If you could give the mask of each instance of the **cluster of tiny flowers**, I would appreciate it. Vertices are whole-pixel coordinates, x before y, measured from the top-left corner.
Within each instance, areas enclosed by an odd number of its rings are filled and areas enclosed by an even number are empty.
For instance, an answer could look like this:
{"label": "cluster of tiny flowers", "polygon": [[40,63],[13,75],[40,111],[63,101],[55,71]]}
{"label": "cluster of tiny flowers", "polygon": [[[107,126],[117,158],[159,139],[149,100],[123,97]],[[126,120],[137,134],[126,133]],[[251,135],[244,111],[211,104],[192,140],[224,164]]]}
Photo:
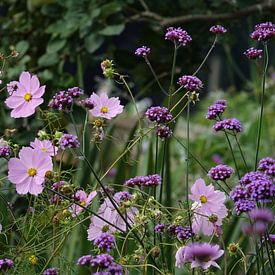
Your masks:
{"label": "cluster of tiny flowers", "polygon": [[61,149],[65,150],[67,148],[76,148],[80,147],[80,144],[78,139],[75,135],[67,134],[63,134],[59,141],[59,142]]}
{"label": "cluster of tiny flowers", "polygon": [[216,131],[222,131],[227,130],[237,132],[241,132],[242,130],[242,126],[239,120],[235,118],[228,118],[230,119],[221,120],[223,121],[218,121],[213,125],[213,129]]}
{"label": "cluster of tiny flowers", "polygon": [[52,187],[52,190],[58,191],[65,185],[65,181],[61,181],[53,183],[51,189]]}
{"label": "cluster of tiny flowers", "polygon": [[106,251],[108,252],[112,250],[114,248],[115,244],[115,239],[113,235],[109,233],[105,232],[107,233],[103,233],[97,237],[94,241],[94,245],[95,245],[101,249],[102,251]]}
{"label": "cluster of tiny flowers", "polygon": [[271,22],[264,22],[266,23],[261,23],[256,25],[254,28],[254,30],[251,35],[251,38],[255,40],[262,41],[266,41],[274,36],[275,36],[275,24],[274,24]]}
{"label": "cluster of tiny flowers", "polygon": [[262,58],[262,56],[263,50],[254,48],[255,47],[252,47],[248,49],[243,53],[247,58],[251,59],[255,59]]}
{"label": "cluster of tiny flowers", "polygon": [[264,158],[259,161],[257,169],[260,171],[267,172],[269,169],[275,165],[275,159],[269,157],[265,157],[267,158]]}
{"label": "cluster of tiny flowers", "polygon": [[173,132],[172,131],[167,125],[157,125],[156,128],[156,135],[162,139],[166,139],[171,137]]}
{"label": "cluster of tiny flowers", "polygon": [[78,265],[83,266],[90,266],[93,258],[91,255],[85,255],[81,257],[80,257],[77,262]]}
{"label": "cluster of tiny flowers", "polygon": [[13,267],[14,264],[12,260],[7,258],[3,258],[5,259],[0,259],[0,272],[5,271]]}
{"label": "cluster of tiny flowers", "polygon": [[91,262],[91,266],[98,268],[107,268],[112,264],[114,259],[113,258],[111,255],[107,254],[100,254],[92,258]]}
{"label": "cluster of tiny flowers", "polygon": [[181,29],[183,28],[177,27],[179,28],[170,27],[166,29],[168,30],[167,31],[165,35],[165,39],[168,40],[175,42],[182,46],[186,46],[186,44],[192,41],[192,39],[190,35],[184,30]]}
{"label": "cluster of tiny flowers", "polygon": [[88,98],[85,99],[80,101],[80,103],[83,107],[88,109],[90,110],[94,108],[95,106],[95,104],[93,100],[94,99]]}
{"label": "cluster of tiny flowers", "polygon": [[163,232],[165,227],[164,224],[158,224],[154,227],[154,231],[157,233],[162,233]]}
{"label": "cluster of tiny flowers", "polygon": [[120,203],[124,201],[128,201],[132,199],[133,198],[132,194],[128,193],[130,192],[124,191],[119,192],[115,193],[113,199],[114,197],[114,200],[118,203]]}
{"label": "cluster of tiny flowers", "polygon": [[108,270],[108,273],[106,274],[122,275],[124,274],[122,266],[118,264],[113,262],[111,265],[110,264],[107,270]]}
{"label": "cluster of tiny flowers", "polygon": [[124,184],[125,186],[129,186],[129,187],[137,185],[140,186],[157,186],[161,184],[161,179],[160,175],[156,174],[152,175],[144,176],[137,176],[133,178],[127,180]]}
{"label": "cluster of tiny flowers", "polygon": [[8,144],[0,141],[0,157],[5,157],[3,158],[9,157],[11,152],[10,147]]}
{"label": "cluster of tiny flowers", "polygon": [[142,46],[142,47],[137,48],[135,52],[135,56],[136,55],[140,57],[146,57],[150,52],[150,48],[146,46]]}
{"label": "cluster of tiny flowers", "polygon": [[57,268],[50,268],[46,270],[43,272],[43,275],[58,275],[58,273],[59,273]]}
{"label": "cluster of tiny flowers", "polygon": [[18,81],[12,81],[8,83],[7,86],[7,90],[10,95],[11,95],[18,90]]}
{"label": "cluster of tiny flowers", "polygon": [[211,104],[208,108],[208,111],[206,115],[206,118],[210,120],[214,120],[218,118],[218,116],[222,114],[225,110],[227,106],[226,104],[226,100],[216,100],[212,106]]}
{"label": "cluster of tiny flowers", "polygon": [[166,107],[154,106],[156,107],[152,107],[148,108],[146,112],[145,111],[145,115],[151,122],[162,123],[166,123],[170,122],[173,118],[172,114],[169,111]]}
{"label": "cluster of tiny flowers", "polygon": [[180,226],[176,226],[175,231],[175,233],[180,240],[186,240],[192,237],[193,235],[192,228],[191,230],[190,226],[184,226],[186,227]]}
{"label": "cluster of tiny flowers", "polygon": [[208,176],[213,180],[219,180],[223,181],[230,177],[234,172],[234,170],[230,167],[226,165],[220,164],[215,167],[211,168],[208,173]]}
{"label": "cluster of tiny flowers", "polygon": [[224,27],[220,25],[213,25],[215,26],[210,26],[212,27],[208,30],[211,32],[215,34],[223,34],[227,32],[227,29]]}
{"label": "cluster of tiny flowers", "polygon": [[49,108],[50,107],[54,109],[63,110],[70,108],[73,103],[73,100],[83,94],[83,90],[77,87],[72,87],[74,88],[70,88],[66,91],[60,91],[54,95],[49,104]]}
{"label": "cluster of tiny flowers", "polygon": [[178,81],[178,84],[186,89],[187,91],[191,92],[195,91],[199,91],[202,87],[202,82],[198,77],[190,75],[184,75],[180,77]]}

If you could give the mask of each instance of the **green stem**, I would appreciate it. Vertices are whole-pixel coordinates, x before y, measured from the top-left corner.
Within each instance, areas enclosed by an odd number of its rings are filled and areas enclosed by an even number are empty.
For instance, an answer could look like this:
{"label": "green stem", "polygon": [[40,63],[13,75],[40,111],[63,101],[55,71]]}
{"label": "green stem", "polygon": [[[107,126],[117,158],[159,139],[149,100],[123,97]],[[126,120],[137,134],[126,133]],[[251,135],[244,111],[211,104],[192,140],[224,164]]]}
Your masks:
{"label": "green stem", "polygon": [[267,45],[267,42],[264,42],[264,66],[262,83],[262,87],[261,102],[261,106],[259,122],[257,139],[256,154],[255,159],[255,163],[254,170],[256,171],[257,168],[259,151],[260,143],[261,138],[262,124],[264,109],[264,105],[265,87],[266,75],[269,61],[269,57]]}
{"label": "green stem", "polygon": [[236,134],[234,131],[234,136],[238,147],[242,158],[247,172],[248,172],[248,166],[246,161],[241,147]]}
{"label": "green stem", "polygon": [[84,123],[82,135],[82,149],[84,155],[85,153],[86,137],[86,131],[89,114],[87,110],[86,112],[85,121]]}

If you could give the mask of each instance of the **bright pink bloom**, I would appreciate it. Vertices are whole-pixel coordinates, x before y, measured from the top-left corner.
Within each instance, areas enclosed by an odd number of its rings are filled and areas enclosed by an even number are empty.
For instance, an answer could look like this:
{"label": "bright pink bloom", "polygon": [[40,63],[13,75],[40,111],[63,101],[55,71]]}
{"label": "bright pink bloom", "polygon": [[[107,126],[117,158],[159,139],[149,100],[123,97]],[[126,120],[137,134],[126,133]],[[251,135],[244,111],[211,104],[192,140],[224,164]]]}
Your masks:
{"label": "bright pink bloom", "polygon": [[40,194],[43,190],[43,183],[45,179],[45,173],[48,171],[52,171],[53,165],[51,157],[47,154],[41,150],[33,149],[29,147],[23,147],[19,153],[19,158],[11,158],[8,163],[8,178],[12,183],[16,185],[16,190],[18,194],[25,194],[29,193],[35,195]]}
{"label": "bright pink bloom", "polygon": [[[94,197],[98,194],[97,193],[96,191],[91,192],[88,196],[85,191],[79,190],[74,195],[74,199],[76,202],[84,207],[85,207],[89,206]],[[78,215],[82,212],[83,208],[80,206],[76,204],[73,204],[70,208],[70,212],[71,212],[73,217],[77,216]]]}
{"label": "bright pink bloom", "polygon": [[22,72],[19,79],[17,90],[8,97],[5,102],[9,108],[13,109],[11,113],[11,117],[17,118],[24,117],[28,117],[35,113],[35,108],[41,104],[45,101],[41,98],[45,91],[45,86],[40,86],[40,83],[36,75],[31,76],[30,72]]}
{"label": "bright pink bloom", "polygon": [[95,117],[100,117],[108,119],[111,119],[115,117],[119,114],[123,112],[123,107],[124,106],[120,105],[120,101],[117,97],[113,97],[109,98],[108,97],[106,93],[104,93],[98,96],[98,95],[94,93],[90,96],[90,100],[94,103],[94,108],[90,110],[90,113]]}
{"label": "bright pink bloom", "polygon": [[222,226],[222,219],[227,216],[227,209],[224,204],[225,200],[225,195],[223,192],[215,190],[212,184],[206,186],[206,185],[203,179],[198,179],[191,188],[191,195],[189,196],[194,202],[192,205],[192,209],[194,212],[192,223],[192,229],[195,234],[202,233],[208,236],[216,232],[215,230],[217,226]]}
{"label": "bright pink bloom", "polygon": [[50,140],[40,140],[37,138],[35,138],[34,142],[32,142],[30,143],[31,147],[35,149],[39,149],[44,152],[46,152],[49,156],[53,156],[57,154],[58,148],[59,147],[54,146]]}

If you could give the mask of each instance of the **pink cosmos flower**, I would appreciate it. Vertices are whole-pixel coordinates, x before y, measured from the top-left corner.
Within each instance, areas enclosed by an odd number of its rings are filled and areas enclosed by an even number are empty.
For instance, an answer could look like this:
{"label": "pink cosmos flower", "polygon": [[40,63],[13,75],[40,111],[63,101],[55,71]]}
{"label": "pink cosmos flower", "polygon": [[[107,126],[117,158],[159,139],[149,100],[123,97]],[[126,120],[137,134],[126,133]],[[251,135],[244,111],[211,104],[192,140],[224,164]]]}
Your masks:
{"label": "pink cosmos flower", "polygon": [[[81,205],[85,207],[86,207],[90,204],[93,199],[97,194],[97,192],[95,191],[91,192],[88,196],[85,191],[79,190],[74,195],[74,199]],[[72,214],[73,218],[74,217],[78,215],[82,212],[83,208],[80,206],[76,204],[73,204],[70,208],[69,210]]]}
{"label": "pink cosmos flower", "polygon": [[58,148],[59,147],[54,146],[50,140],[39,140],[38,138],[34,138],[36,139],[32,142],[30,144],[32,148],[41,150],[42,151],[47,153],[51,157],[57,154]]}
{"label": "pink cosmos flower", "polygon": [[191,188],[191,195],[188,196],[195,202],[192,205],[192,209],[194,212],[192,223],[192,229],[195,234],[202,233],[208,236],[216,232],[216,228],[222,225],[222,219],[227,216],[227,209],[224,204],[225,200],[225,194],[222,192],[214,189],[213,185],[211,184],[207,186],[206,185],[203,179],[198,179]]}
{"label": "pink cosmos flower", "polygon": [[123,107],[124,106],[120,105],[120,101],[117,97],[113,97],[109,98],[108,97],[106,93],[104,93],[98,96],[98,95],[94,93],[90,96],[90,100],[94,102],[94,108],[90,110],[90,113],[95,117],[100,117],[108,119],[111,119],[115,117],[119,114],[123,112]]}
{"label": "pink cosmos flower", "polygon": [[18,194],[25,194],[29,193],[35,195],[40,194],[43,190],[43,183],[45,179],[45,172],[53,170],[53,165],[51,157],[47,154],[41,150],[33,149],[29,147],[23,147],[19,153],[19,158],[11,158],[8,163],[8,178],[12,183],[16,185],[16,190]]}
{"label": "pink cosmos flower", "polygon": [[40,83],[36,75],[31,76],[30,72],[22,72],[20,76],[16,92],[12,93],[5,101],[6,105],[10,108],[13,109],[11,113],[11,117],[17,118],[24,117],[28,117],[35,113],[35,108],[41,104],[45,101],[41,98],[45,91],[45,86],[40,86]]}
{"label": "pink cosmos flower", "polygon": [[209,267],[214,266],[220,269],[219,265],[216,262],[217,259],[221,257],[224,253],[224,251],[219,249],[219,245],[213,245],[206,243],[192,243],[185,247],[180,247],[176,254],[176,266],[179,267],[183,267],[185,263],[191,263],[191,268],[193,268],[200,267],[204,269],[208,269]]}

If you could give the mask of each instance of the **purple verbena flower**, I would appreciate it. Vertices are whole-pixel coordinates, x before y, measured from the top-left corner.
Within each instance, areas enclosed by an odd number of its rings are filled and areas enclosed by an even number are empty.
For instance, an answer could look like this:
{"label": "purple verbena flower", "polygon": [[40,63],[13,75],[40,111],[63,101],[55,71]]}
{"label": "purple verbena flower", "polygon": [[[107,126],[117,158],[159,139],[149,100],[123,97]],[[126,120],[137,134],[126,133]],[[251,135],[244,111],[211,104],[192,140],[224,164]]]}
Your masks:
{"label": "purple verbena flower", "polygon": [[165,227],[164,224],[158,224],[154,227],[154,231],[157,233],[162,233],[163,232]]}
{"label": "purple verbena flower", "polygon": [[114,259],[113,258],[111,255],[107,254],[100,254],[98,255],[93,258],[92,258],[91,262],[91,266],[98,268],[107,268],[112,264]]}
{"label": "purple verbena flower", "polygon": [[226,165],[220,164],[215,167],[211,168],[208,173],[208,175],[211,179],[216,181],[217,180],[223,181],[230,177],[234,172],[234,169]]}
{"label": "purple verbena flower", "polygon": [[43,275],[58,275],[58,273],[59,273],[57,268],[50,268],[46,269],[43,273]]}
{"label": "purple verbena flower", "polygon": [[274,164],[272,165],[271,165],[265,173],[269,176],[274,178],[275,176],[275,164]]}
{"label": "purple verbena flower", "polygon": [[262,173],[258,171],[254,172],[249,172],[244,175],[240,180],[240,184],[243,185],[247,185],[253,182],[253,181],[260,180],[268,180],[268,177]]}
{"label": "purple verbena flower", "polygon": [[176,235],[176,228],[177,226],[173,224],[170,224],[167,229],[170,234],[172,235]]}
{"label": "purple verbena flower", "polygon": [[255,47],[252,47],[248,49],[243,53],[248,59],[257,59],[262,58],[262,56],[263,50],[254,48]]}
{"label": "purple verbena flower", "polygon": [[267,158],[264,158],[259,161],[257,169],[261,171],[266,171],[270,168],[269,167],[275,164],[275,159],[274,159],[270,157],[265,157]]}
{"label": "purple verbena flower", "polygon": [[227,106],[226,105],[226,101],[224,100],[217,100],[214,104],[209,106],[208,109],[208,111],[206,115],[206,118],[210,120],[213,120],[218,118],[218,116],[224,112]]}
{"label": "purple verbena flower", "polygon": [[58,191],[62,189],[61,188],[65,185],[65,181],[62,181],[61,179],[61,181],[53,183],[52,186],[52,190]]}
{"label": "purple verbena flower", "polygon": [[245,187],[241,185],[237,185],[230,193],[230,198],[235,202],[239,201],[240,200],[246,200],[250,198],[250,196],[247,192],[246,188]]}
{"label": "purple verbena flower", "polygon": [[274,221],[274,215],[272,211],[270,209],[266,208],[255,208],[249,212],[249,216],[253,223],[254,222],[261,222],[265,224],[266,224],[270,223]]}
{"label": "purple verbena flower", "polygon": [[18,90],[18,86],[19,82],[17,81],[12,81],[8,83],[7,86],[7,90],[9,94],[10,95],[11,95]]}
{"label": "purple verbena flower", "polygon": [[108,270],[108,274],[113,275],[122,275],[124,274],[123,269],[121,265],[113,262],[114,263],[110,264],[107,270]]}
{"label": "purple verbena flower", "polygon": [[227,32],[227,29],[224,27],[220,25],[213,25],[215,26],[210,26],[212,27],[208,30],[211,32],[215,34],[223,34]]}
{"label": "purple verbena flower", "polygon": [[146,57],[150,52],[150,48],[146,46],[142,46],[142,47],[137,48],[135,52],[135,55],[141,57]]}
{"label": "purple verbena flower", "polygon": [[77,98],[84,94],[84,91],[78,87],[71,87],[73,88],[69,88],[68,91],[68,95],[72,97],[73,98]]}
{"label": "purple verbena flower", "polygon": [[235,118],[229,118],[231,119],[227,119],[220,121],[218,121],[214,124],[213,129],[216,131],[223,131],[225,130],[237,132],[241,132],[242,130],[242,126],[240,122],[240,121]]}
{"label": "purple verbena flower", "polygon": [[195,91],[199,91],[202,87],[202,82],[198,77],[190,75],[184,75],[180,77],[177,83],[181,86],[185,88],[187,91],[191,92]]}
{"label": "purple verbena flower", "polygon": [[4,157],[5,158],[9,157],[11,153],[11,149],[7,142],[5,140],[1,139],[0,140],[0,157]]}
{"label": "purple verbena flower", "polygon": [[77,262],[78,265],[83,266],[90,266],[93,259],[94,258],[90,255],[85,255],[81,257],[80,257]]}
{"label": "purple verbena flower", "polygon": [[128,192],[126,191],[123,191],[115,193],[113,198],[114,198],[115,201],[119,204],[126,201],[130,201],[131,200],[133,196]]}
{"label": "purple verbena flower", "polygon": [[186,240],[192,237],[193,233],[191,228],[189,227],[191,226],[184,226],[186,227],[181,226],[177,226],[175,230],[175,234],[176,233],[178,238],[181,240]]}
{"label": "purple verbena flower", "polygon": [[111,234],[107,232],[105,233],[103,233],[97,237],[94,241],[94,245],[95,245],[100,248],[101,251],[106,252],[106,251],[108,252],[112,250],[115,246],[115,237]]}
{"label": "purple verbena flower", "polygon": [[12,260],[8,258],[3,258],[5,259],[0,259],[0,272],[2,272],[7,271],[7,270],[12,268],[14,264],[13,260]]}
{"label": "purple verbena flower", "polygon": [[59,91],[59,92],[55,94],[49,103],[48,106],[54,109],[61,110],[63,110],[70,109],[73,103],[73,97],[67,92],[69,91]]}
{"label": "purple verbena flower", "polygon": [[154,106],[156,107],[152,107],[148,108],[146,112],[145,111],[145,115],[150,121],[158,123],[165,123],[170,122],[173,118],[172,114],[169,111],[166,107]]}
{"label": "purple verbena flower", "polygon": [[124,184],[126,186],[133,186],[137,185],[144,186],[157,186],[161,184],[161,177],[157,174],[153,174],[155,175],[141,176],[137,176],[133,178],[127,180]]}
{"label": "purple verbena flower", "polygon": [[173,132],[172,131],[168,126],[164,125],[157,125],[156,128],[156,135],[163,140],[166,139],[170,138],[171,137]]}
{"label": "purple verbena flower", "polygon": [[165,35],[165,39],[168,40],[172,41],[180,45],[181,46],[186,46],[186,44],[191,42],[192,40],[191,36],[187,33],[188,32],[179,27],[178,28],[170,27],[166,29],[168,30],[167,31]]}
{"label": "purple verbena flower", "polygon": [[87,98],[83,100],[80,101],[80,105],[84,106],[83,107],[88,109],[89,110],[93,109],[95,107],[95,103],[93,99],[89,97],[90,98]]}
{"label": "purple verbena flower", "polygon": [[252,209],[256,207],[256,205],[255,201],[249,200],[241,199],[237,201],[234,204],[234,208],[237,214],[238,215],[239,215],[244,212],[248,212],[252,210]]}
{"label": "purple verbena flower", "polygon": [[61,149],[65,150],[67,148],[76,148],[80,147],[80,144],[78,139],[77,136],[69,134],[63,134],[59,141],[59,142]]}
{"label": "purple verbena flower", "polygon": [[254,30],[250,35],[252,39],[260,41],[266,41],[271,38],[275,36],[275,24],[274,24],[271,22],[264,22],[266,23],[262,23],[255,25]]}

